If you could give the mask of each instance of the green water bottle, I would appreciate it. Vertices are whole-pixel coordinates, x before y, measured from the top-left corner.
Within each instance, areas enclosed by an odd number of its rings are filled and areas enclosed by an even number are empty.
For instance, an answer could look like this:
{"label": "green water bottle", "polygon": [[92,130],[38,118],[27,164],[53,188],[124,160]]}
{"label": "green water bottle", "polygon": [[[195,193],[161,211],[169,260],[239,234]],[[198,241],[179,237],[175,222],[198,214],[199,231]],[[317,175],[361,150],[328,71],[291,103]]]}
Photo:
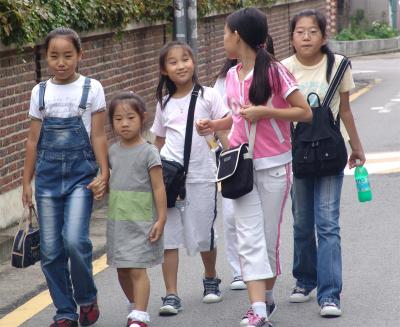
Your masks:
{"label": "green water bottle", "polygon": [[367,169],[363,166],[356,166],[354,175],[358,194],[358,198],[360,202],[372,201],[372,194]]}

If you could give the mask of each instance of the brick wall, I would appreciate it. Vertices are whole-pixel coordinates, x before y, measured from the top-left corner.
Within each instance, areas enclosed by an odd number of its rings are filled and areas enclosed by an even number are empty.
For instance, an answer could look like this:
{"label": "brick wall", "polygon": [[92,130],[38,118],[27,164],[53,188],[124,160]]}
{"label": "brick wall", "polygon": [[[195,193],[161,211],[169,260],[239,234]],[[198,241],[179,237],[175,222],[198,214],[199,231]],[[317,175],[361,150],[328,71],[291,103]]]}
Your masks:
{"label": "brick wall", "polygon": [[[147,103],[150,113],[150,122],[153,118],[155,106],[155,89],[158,79],[158,53],[163,44],[172,37],[164,24],[142,27],[124,32],[121,38],[117,39],[110,33],[101,34],[83,37],[84,56],[80,68],[81,73],[100,80],[105,90],[107,102],[117,90],[128,89],[136,92],[143,96]],[[47,68],[43,51],[38,46],[34,49],[28,49],[22,53],[0,47],[0,198],[6,193],[17,188],[21,182],[24,154],[24,147],[29,124],[28,113],[31,90],[38,80],[48,78]],[[198,65],[200,81],[205,85],[212,85],[216,75],[225,58],[223,47],[223,31],[226,15],[217,15],[202,19],[198,26]],[[269,9],[264,10],[268,17],[270,32],[274,39],[275,50],[278,60],[290,55],[290,47],[288,27],[290,17],[298,11],[308,8],[316,8],[326,12],[326,0],[316,0],[298,1],[294,0],[287,4],[278,5]],[[108,137],[112,138],[111,132],[108,127]],[[0,215],[0,228],[3,222]]]}

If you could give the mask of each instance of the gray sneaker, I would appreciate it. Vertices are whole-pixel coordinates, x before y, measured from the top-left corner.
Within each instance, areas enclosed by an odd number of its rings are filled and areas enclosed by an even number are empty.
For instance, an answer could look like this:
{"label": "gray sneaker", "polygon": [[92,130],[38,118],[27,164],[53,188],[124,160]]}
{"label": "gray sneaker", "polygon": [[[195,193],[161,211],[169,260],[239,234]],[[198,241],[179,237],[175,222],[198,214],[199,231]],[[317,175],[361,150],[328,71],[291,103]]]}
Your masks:
{"label": "gray sneaker", "polygon": [[177,295],[173,294],[170,294],[162,298],[163,303],[159,310],[159,315],[162,316],[166,316],[177,315],[180,310],[181,312],[182,308],[181,300]]}

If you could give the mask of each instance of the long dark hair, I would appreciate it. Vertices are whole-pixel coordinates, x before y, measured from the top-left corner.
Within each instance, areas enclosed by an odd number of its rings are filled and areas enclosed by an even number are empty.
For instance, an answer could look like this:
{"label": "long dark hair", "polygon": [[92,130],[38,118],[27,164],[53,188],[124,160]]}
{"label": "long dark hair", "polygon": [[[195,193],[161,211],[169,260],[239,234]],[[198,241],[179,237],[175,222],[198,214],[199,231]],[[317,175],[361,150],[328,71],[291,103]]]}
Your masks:
{"label": "long dark hair", "polygon": [[[237,59],[233,59],[227,58],[224,63],[224,64],[218,73],[216,77],[217,78],[225,78],[227,73],[231,67],[235,66],[238,64],[238,60]],[[266,49],[270,54],[274,56],[275,54],[273,40],[272,36],[269,34],[268,33],[267,38]]]}
{"label": "long dark hair", "polygon": [[[175,83],[170,79],[168,75],[160,73],[165,70],[167,56],[170,50],[175,47],[180,47],[184,49],[188,53],[192,60],[195,66],[196,64],[195,58],[191,47],[187,43],[180,41],[170,41],[164,45],[160,51],[159,58],[159,68],[160,72],[158,86],[157,84],[156,96],[157,100],[160,104],[162,109],[164,108],[177,89]],[[195,68],[192,78],[192,83],[200,85],[202,95],[204,91],[198,80],[198,77]],[[164,87],[168,96],[164,102],[163,101],[164,91]]]}
{"label": "long dark hair", "polygon": [[[274,68],[272,64],[276,61],[272,55],[265,49],[268,33],[268,27],[266,15],[258,9],[253,7],[248,8],[243,8],[230,14],[227,18],[226,24],[231,32],[237,32],[243,41],[256,52],[256,57],[255,61],[253,78],[249,92],[249,98],[251,102],[256,105],[265,104],[272,94],[272,85],[269,79],[269,70]],[[280,84],[278,79],[271,82],[276,85],[276,89],[280,90]]]}
{"label": "long dark hair", "polygon": [[[307,9],[302,11],[297,14],[291,19],[290,26],[291,38],[293,38],[293,34],[299,19],[305,17],[314,17],[315,20],[320,30],[323,37],[326,38],[327,36],[327,21],[325,16],[320,12],[316,10],[311,9]],[[326,44],[321,47],[320,51],[327,55],[327,64],[326,79],[329,84],[335,59],[334,53],[332,52],[327,44]],[[294,52],[297,51],[293,48]]]}

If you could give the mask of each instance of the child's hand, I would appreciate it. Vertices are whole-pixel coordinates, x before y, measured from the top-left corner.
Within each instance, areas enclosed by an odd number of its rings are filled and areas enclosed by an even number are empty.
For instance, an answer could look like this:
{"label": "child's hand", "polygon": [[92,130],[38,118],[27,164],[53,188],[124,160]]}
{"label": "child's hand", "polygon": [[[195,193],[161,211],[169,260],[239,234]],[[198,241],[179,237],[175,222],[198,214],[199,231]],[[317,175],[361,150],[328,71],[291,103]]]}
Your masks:
{"label": "child's hand", "polygon": [[213,121],[209,119],[200,119],[196,121],[196,128],[199,135],[203,136],[214,133],[215,126]]}
{"label": "child's hand", "polygon": [[93,191],[94,197],[95,200],[99,200],[105,195],[107,188],[107,183],[101,178],[97,176],[93,180],[87,187],[89,189]]}
{"label": "child's hand", "polygon": [[363,150],[357,151],[353,150],[349,158],[348,163],[350,169],[351,169],[357,166],[363,166],[366,160],[364,152]]}
{"label": "child's hand", "polygon": [[23,207],[30,207],[33,205],[32,200],[32,189],[31,184],[27,185],[24,185],[23,188],[22,195],[22,199]]}
{"label": "child's hand", "polygon": [[263,117],[266,118],[265,112],[266,110],[260,106],[248,105],[243,105],[241,109],[239,111],[240,116],[249,121],[250,122],[256,122]]}
{"label": "child's hand", "polygon": [[163,233],[165,223],[161,222],[162,221],[157,221],[153,226],[150,232],[149,237],[150,242],[155,242],[159,240]]}

